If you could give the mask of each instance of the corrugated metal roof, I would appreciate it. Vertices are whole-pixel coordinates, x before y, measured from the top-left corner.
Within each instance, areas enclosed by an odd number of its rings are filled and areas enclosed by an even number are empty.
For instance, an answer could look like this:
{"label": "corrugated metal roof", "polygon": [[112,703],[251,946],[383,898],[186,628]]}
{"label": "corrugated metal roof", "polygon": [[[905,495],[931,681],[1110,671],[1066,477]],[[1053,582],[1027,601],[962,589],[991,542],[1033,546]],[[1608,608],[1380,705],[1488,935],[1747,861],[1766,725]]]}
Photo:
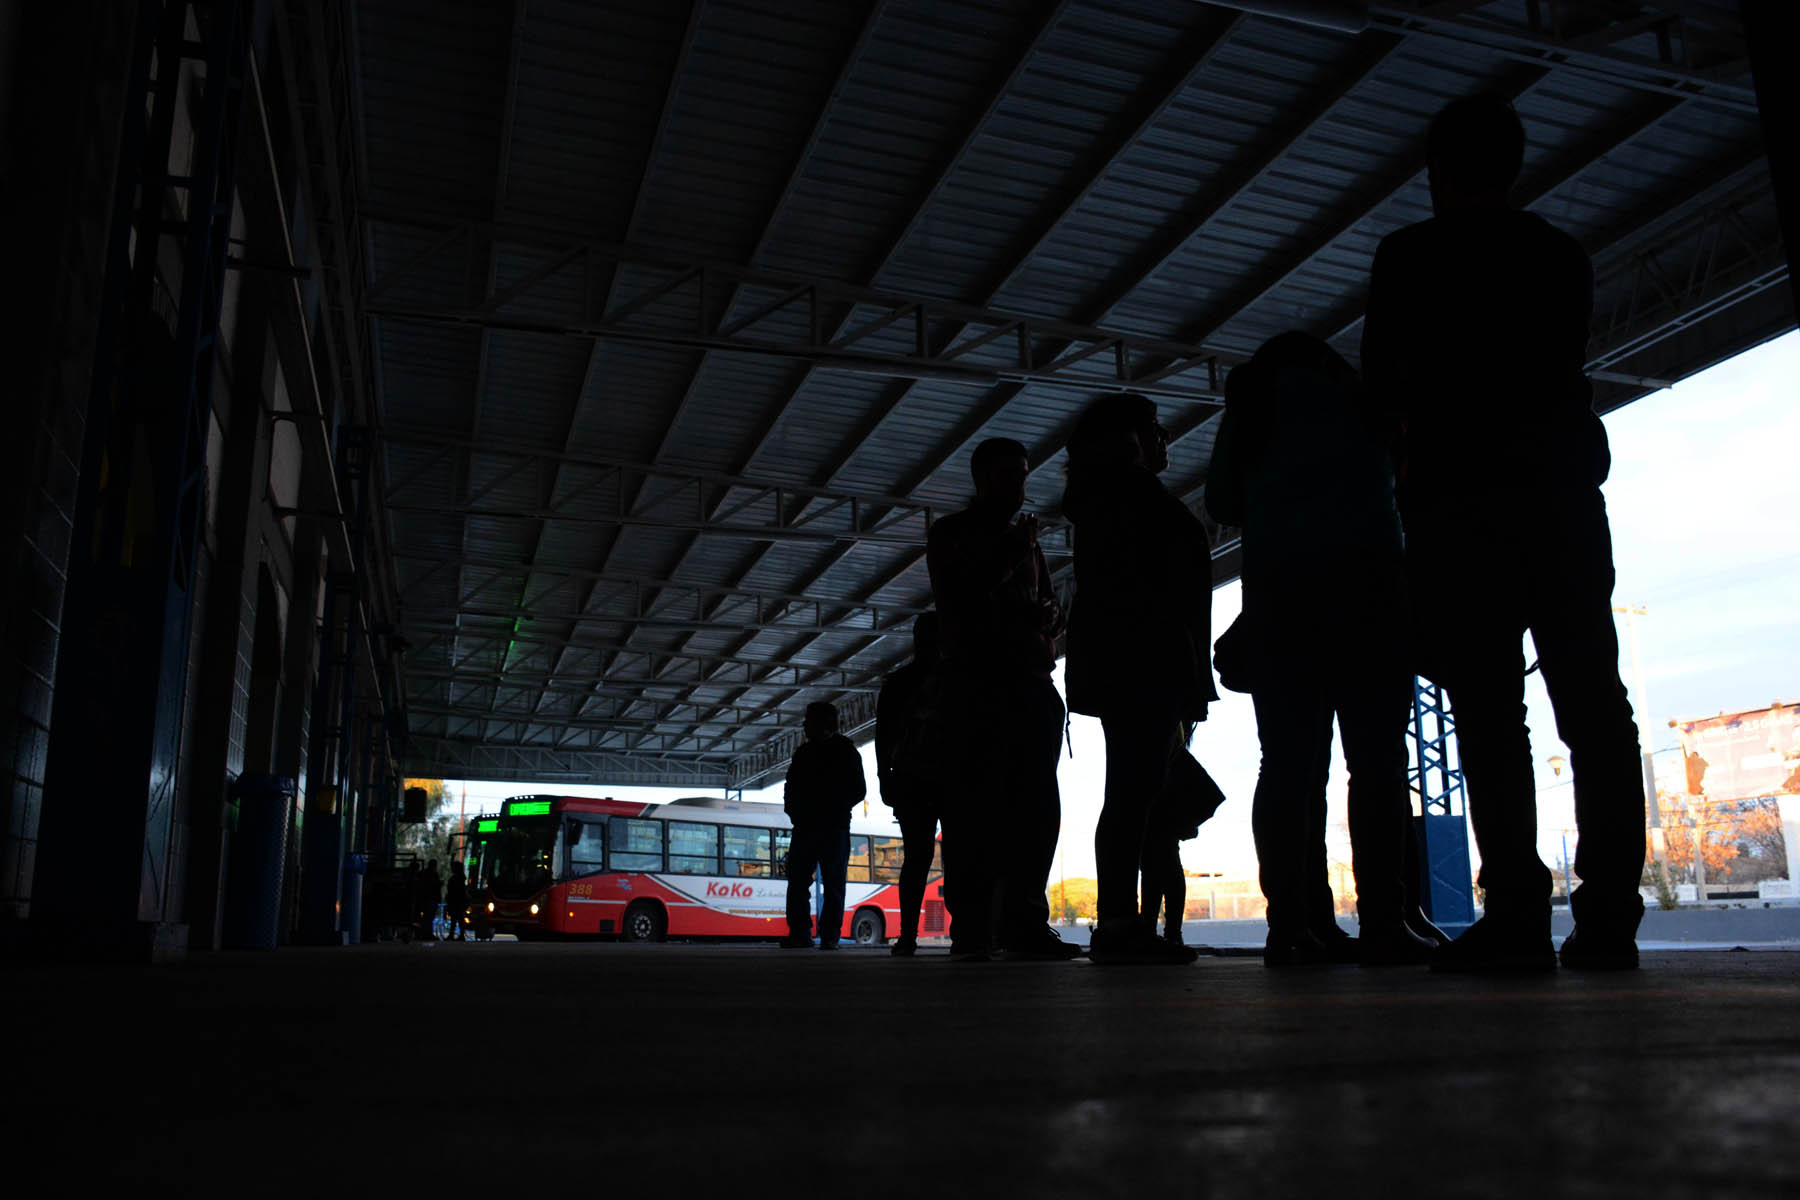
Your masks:
{"label": "corrugated metal roof", "polygon": [[1092,395],[1172,361],[1125,339],[1162,339],[1187,348],[1160,404],[1177,435],[1167,479],[1196,502],[1210,459],[1219,376],[1269,335],[1298,326],[1355,352],[1369,261],[1380,236],[1429,214],[1421,145],[1428,119],[1448,99],[1490,87],[1513,95],[1531,140],[1518,197],[1581,239],[1596,259],[1600,301],[1593,352],[1602,405],[1615,405],[1774,334],[1793,320],[1778,235],[1733,5],[1646,6],[1556,5],[1560,27],[1540,26],[1523,0],[1456,6],[1372,5],[1358,35],[1181,0],[632,2],[352,0],[359,205],[370,276],[361,282],[386,441],[382,467],[409,653],[410,770],[457,772],[478,747],[510,746],[516,774],[644,778],[648,762],[685,783],[775,769],[805,700],[840,698],[860,720],[879,674],[906,656],[905,621],[930,599],[920,539],[928,517],[966,502],[968,454],[983,436],[1015,436],[1032,450],[1031,507],[1054,514],[1068,429]]}

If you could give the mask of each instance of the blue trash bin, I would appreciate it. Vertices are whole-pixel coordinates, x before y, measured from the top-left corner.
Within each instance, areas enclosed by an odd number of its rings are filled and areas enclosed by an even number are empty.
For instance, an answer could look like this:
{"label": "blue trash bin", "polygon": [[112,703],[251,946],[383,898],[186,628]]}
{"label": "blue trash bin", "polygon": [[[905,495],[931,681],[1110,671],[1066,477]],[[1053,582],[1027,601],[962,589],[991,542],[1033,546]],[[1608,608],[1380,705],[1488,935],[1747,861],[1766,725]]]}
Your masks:
{"label": "blue trash bin", "polygon": [[232,797],[237,810],[237,828],[232,838],[226,910],[222,924],[223,944],[230,949],[275,949],[279,938],[283,884],[287,853],[287,839],[296,792],[295,780],[284,775],[241,775],[232,786]]}

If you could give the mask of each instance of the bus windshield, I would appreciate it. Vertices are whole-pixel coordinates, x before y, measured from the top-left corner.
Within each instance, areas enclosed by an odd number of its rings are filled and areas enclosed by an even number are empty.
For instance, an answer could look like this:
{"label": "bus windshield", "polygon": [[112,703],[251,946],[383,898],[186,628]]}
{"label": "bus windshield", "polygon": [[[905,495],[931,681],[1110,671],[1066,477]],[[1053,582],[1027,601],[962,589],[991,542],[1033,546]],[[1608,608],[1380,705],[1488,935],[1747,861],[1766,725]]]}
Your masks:
{"label": "bus windshield", "polygon": [[496,896],[507,898],[523,898],[549,885],[552,877],[553,850],[558,823],[548,815],[523,818],[502,818],[499,829],[488,837],[482,851],[481,862],[486,884]]}

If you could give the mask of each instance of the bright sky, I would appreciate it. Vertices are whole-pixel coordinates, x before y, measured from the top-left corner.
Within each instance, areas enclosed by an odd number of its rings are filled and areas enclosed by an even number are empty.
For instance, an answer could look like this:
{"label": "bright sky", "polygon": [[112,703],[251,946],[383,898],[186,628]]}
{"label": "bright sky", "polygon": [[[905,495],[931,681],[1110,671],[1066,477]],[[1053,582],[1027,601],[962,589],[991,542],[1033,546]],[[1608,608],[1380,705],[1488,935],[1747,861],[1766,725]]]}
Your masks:
{"label": "bright sky", "polygon": [[[1668,723],[1800,698],[1800,352],[1800,333],[1791,333],[1605,417],[1614,462],[1606,488],[1617,572],[1614,604],[1646,607],[1636,622],[1651,740],[1659,759],[1677,744]],[[1194,739],[1193,750],[1225,790],[1228,802],[1182,850],[1187,869],[1255,877],[1249,806],[1259,763],[1255,723],[1249,696],[1226,692]],[[1104,790],[1104,739],[1098,720],[1076,716],[1061,768],[1063,827],[1057,872],[1071,878],[1094,875],[1093,834]],[[1527,699],[1540,787],[1540,850],[1547,864],[1558,863],[1564,830],[1574,851],[1572,799],[1566,774],[1558,780],[1547,763],[1551,755],[1565,755],[1539,676],[1527,680]],[[494,809],[503,797],[534,789],[518,784],[447,781],[453,798],[466,785],[469,813]],[[1345,770],[1338,758],[1329,788],[1333,859],[1349,862],[1344,818]],[[667,789],[557,786],[541,789],[655,802],[683,794]],[[1236,617],[1242,602],[1235,582],[1214,592],[1215,637]],[[1621,617],[1621,670],[1637,701],[1629,648]],[[864,746],[873,816],[885,815],[873,783],[872,746]],[[780,803],[780,786],[744,798]]]}

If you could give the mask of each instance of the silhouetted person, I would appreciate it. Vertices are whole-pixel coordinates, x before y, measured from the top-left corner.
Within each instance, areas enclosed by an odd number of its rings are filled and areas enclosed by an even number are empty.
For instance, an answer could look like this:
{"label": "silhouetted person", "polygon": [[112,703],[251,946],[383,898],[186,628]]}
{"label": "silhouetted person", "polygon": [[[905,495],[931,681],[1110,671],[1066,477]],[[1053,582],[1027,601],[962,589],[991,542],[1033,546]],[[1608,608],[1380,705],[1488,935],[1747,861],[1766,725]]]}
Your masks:
{"label": "silhouetted person", "polygon": [[[1272,338],[1227,379],[1227,408],[1216,440],[1207,494],[1207,509],[1219,522],[1242,528],[1243,641],[1262,752],[1252,822],[1269,925],[1264,964],[1281,966],[1356,960],[1373,965],[1425,961],[1435,944],[1406,928],[1402,869],[1410,806],[1405,738],[1412,694],[1403,545],[1383,427],[1368,409],[1356,372],[1323,342],[1298,332]],[[1358,945],[1338,926],[1326,871],[1325,812],[1334,716],[1349,771],[1348,803],[1361,937]]]}
{"label": "silhouetted person", "polygon": [[882,799],[894,812],[903,836],[903,863],[899,880],[900,931],[890,950],[897,957],[915,954],[924,894],[937,847],[937,830],[942,799],[938,785],[913,774],[896,761],[895,749],[913,722],[920,690],[937,666],[939,647],[937,613],[925,612],[913,621],[913,659],[887,676],[878,695],[875,739],[877,774]]}
{"label": "silhouetted person", "polygon": [[1065,709],[1051,679],[1062,615],[1037,538],[1036,516],[1013,519],[1023,505],[1030,461],[1021,443],[997,437],[979,444],[970,461],[977,496],[969,509],[937,521],[930,531],[927,558],[940,625],[942,686],[965,716],[973,744],[961,786],[945,799],[946,902],[952,914],[952,957],[963,962],[987,959],[995,944],[1007,958],[1058,959],[1079,956],[1079,948],[1064,942],[1050,929],[1046,888],[1061,824],[1057,773]]}
{"label": "silhouetted person", "polygon": [[445,891],[446,916],[453,928],[449,940],[463,940],[469,905],[469,897],[463,862],[459,860],[451,864],[449,879]]}
{"label": "silhouetted person", "polygon": [[1562,949],[1568,967],[1635,967],[1645,823],[1637,733],[1619,672],[1616,635],[1610,609],[1614,577],[1610,533],[1600,486],[1609,472],[1609,451],[1584,370],[1593,294],[1592,265],[1575,241],[1537,216],[1508,207],[1507,194],[1521,167],[1525,137],[1517,116],[1502,98],[1482,97],[1452,102],[1433,121],[1427,143],[1434,218],[1387,236],[1375,256],[1363,346],[1365,379],[1402,427],[1403,466],[1400,502],[1418,607],[1423,672],[1443,685],[1451,698],[1486,900],[1484,918],[1434,958],[1433,967],[1468,970],[1542,970],[1556,965],[1548,928],[1552,874],[1538,857],[1534,782],[1523,702],[1523,632],[1530,631],[1562,739],[1570,748],[1580,840],[1574,869],[1583,881],[1570,900],[1577,927]]}
{"label": "silhouetted person", "polygon": [[784,808],[793,826],[787,862],[787,919],[790,932],[780,945],[790,948],[811,947],[811,889],[816,868],[823,893],[818,921],[819,949],[835,949],[841,936],[849,847],[849,824],[852,811],[867,792],[861,756],[849,739],[838,732],[838,712],[828,701],[808,704],[804,719],[805,742],[796,750],[788,772],[784,793]]}
{"label": "silhouetted person", "polygon": [[1174,756],[1185,753],[1187,723],[1202,721],[1216,696],[1210,666],[1211,546],[1203,524],[1156,477],[1168,466],[1167,439],[1152,401],[1136,394],[1115,394],[1098,399],[1084,412],[1068,445],[1068,480],[1063,509],[1074,524],[1076,590],[1068,636],[1065,680],[1072,710],[1101,718],[1106,742],[1105,798],[1096,828],[1097,918],[1089,947],[1094,962],[1191,963],[1193,953],[1156,935],[1153,914],[1139,912],[1138,877],[1150,813],[1165,789]]}

